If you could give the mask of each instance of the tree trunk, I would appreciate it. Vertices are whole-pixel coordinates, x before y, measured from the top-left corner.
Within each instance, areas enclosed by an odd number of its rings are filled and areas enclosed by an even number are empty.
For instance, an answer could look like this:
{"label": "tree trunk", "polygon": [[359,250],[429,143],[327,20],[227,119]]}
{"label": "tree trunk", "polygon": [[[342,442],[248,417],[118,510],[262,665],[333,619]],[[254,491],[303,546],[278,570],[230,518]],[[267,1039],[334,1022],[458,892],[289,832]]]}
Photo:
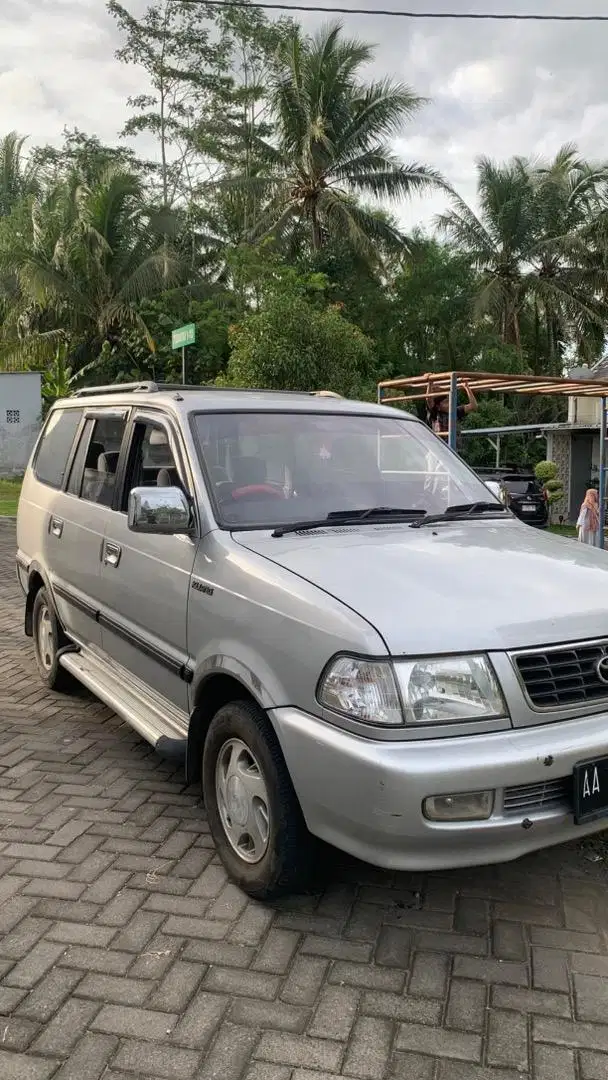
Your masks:
{"label": "tree trunk", "polygon": [[[163,210],[166,211],[168,207],[168,169],[166,139],[166,117],[165,113],[166,103],[166,91],[164,73],[164,66],[166,47],[167,26],[169,18],[169,3],[165,2],[163,29],[163,38],[160,57],[159,103],[160,107],[160,139],[162,196]],[[168,259],[168,238],[166,232],[163,241],[163,275],[166,283],[169,274]]]}
{"label": "tree trunk", "polygon": [[535,299],[534,308],[534,349],[533,368],[534,374],[540,374],[540,319],[537,301]]}
{"label": "tree trunk", "polygon": [[442,332],[443,332],[449,360],[450,370],[456,370],[456,357],[449,329],[445,326]]}
{"label": "tree trunk", "polygon": [[316,205],[313,203],[311,210],[312,236],[313,249],[316,251],[320,251],[322,247],[322,235],[317,213]]}

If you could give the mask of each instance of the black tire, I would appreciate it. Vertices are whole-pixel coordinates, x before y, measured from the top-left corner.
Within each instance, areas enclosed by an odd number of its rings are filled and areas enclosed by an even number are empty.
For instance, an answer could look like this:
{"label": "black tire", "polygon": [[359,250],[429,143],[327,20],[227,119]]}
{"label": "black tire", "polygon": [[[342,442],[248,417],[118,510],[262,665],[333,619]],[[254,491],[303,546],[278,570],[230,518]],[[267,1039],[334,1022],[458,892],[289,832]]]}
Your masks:
{"label": "black tire", "polygon": [[[313,864],[314,842],[308,831],[275,733],[266,715],[255,704],[245,701],[237,701],[221,707],[211,722],[203,749],[202,775],[203,795],[211,831],[218,853],[231,879],[246,893],[257,900],[272,901],[283,895],[304,889],[309,882]],[[237,739],[249,750],[259,768],[268,796],[268,840],[265,852],[258,862],[248,862],[239,855],[229,838],[222,819],[216,786],[218,763],[227,744]]]}
{"label": "black tire", "polygon": [[41,681],[51,690],[66,693],[73,692],[76,686],[71,675],[60,666],[57,653],[68,643],[59,625],[52,605],[44,587],[37,592],[34,602],[32,614],[33,638],[36,663]]}

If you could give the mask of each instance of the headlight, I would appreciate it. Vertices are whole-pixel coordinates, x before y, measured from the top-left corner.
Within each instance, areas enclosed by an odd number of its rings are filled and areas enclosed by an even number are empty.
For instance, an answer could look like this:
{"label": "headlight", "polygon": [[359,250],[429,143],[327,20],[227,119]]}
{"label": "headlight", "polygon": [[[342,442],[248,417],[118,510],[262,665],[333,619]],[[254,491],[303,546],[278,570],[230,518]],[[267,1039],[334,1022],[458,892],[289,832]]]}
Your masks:
{"label": "headlight", "polygon": [[318,699],[320,704],[351,719],[384,726],[403,725],[403,715],[392,667],[390,661],[370,661],[344,656],[336,659],[325,672],[318,689]]}
{"label": "headlight", "polygon": [[406,725],[424,725],[471,721],[506,716],[507,711],[496,677],[488,660],[483,656],[462,656],[397,662],[395,668],[404,706]]}

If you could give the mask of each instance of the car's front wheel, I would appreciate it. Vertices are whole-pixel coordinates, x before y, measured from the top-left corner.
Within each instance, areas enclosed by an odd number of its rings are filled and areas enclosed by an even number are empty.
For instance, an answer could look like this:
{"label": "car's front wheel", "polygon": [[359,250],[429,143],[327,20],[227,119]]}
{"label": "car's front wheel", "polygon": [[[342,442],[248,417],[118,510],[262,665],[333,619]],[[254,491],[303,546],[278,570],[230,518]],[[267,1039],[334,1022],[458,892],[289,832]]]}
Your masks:
{"label": "car's front wheel", "polygon": [[213,718],[205,742],[203,754],[203,793],[212,835],[223,863],[233,881],[253,898],[269,901],[305,886],[311,871],[313,842],[306,827],[276,735],[266,715],[253,703],[240,701],[224,705]]}
{"label": "car's front wheel", "polygon": [[58,655],[60,648],[68,643],[64,638],[45,588],[43,586],[36,594],[33,607],[33,638],[36,663],[40,677],[49,689],[67,693],[74,688],[74,681],[68,672],[60,666]]}

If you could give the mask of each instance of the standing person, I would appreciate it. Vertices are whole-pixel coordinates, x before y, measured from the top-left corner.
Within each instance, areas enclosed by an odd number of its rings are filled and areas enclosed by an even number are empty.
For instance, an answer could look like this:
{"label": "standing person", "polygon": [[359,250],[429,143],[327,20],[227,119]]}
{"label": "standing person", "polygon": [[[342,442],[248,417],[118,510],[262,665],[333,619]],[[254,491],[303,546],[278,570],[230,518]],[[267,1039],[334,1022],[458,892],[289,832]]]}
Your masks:
{"label": "standing person", "polygon": [[578,538],[580,542],[599,547],[600,511],[597,491],[594,489],[588,489],[581,505],[577,522]]}
{"label": "standing person", "polygon": [[[426,400],[427,404],[427,422],[433,431],[439,434],[449,432],[449,395],[431,396],[427,394]],[[464,417],[477,409],[478,403],[468,383],[464,382],[462,387],[468,398],[468,404],[457,406],[456,415],[457,421],[461,421]]]}

